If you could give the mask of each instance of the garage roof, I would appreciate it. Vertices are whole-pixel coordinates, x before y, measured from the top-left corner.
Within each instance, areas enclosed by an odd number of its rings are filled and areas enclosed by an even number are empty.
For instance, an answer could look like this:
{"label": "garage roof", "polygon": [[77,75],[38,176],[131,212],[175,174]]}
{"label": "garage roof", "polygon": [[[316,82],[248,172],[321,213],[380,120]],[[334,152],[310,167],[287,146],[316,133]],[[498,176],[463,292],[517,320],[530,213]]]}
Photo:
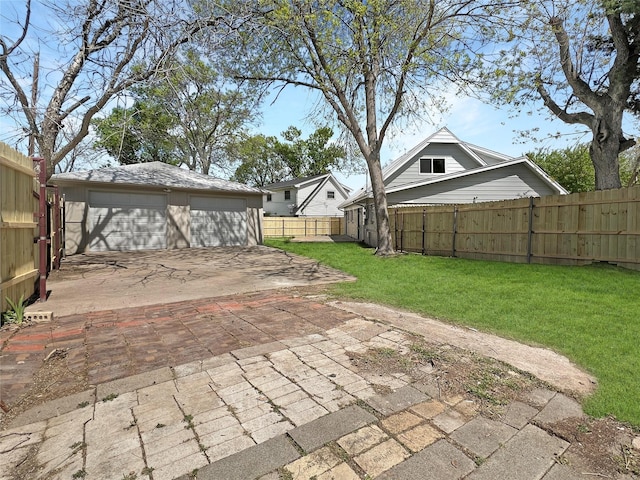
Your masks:
{"label": "garage roof", "polygon": [[55,184],[70,183],[84,183],[84,182],[172,188],[210,190],[224,192],[239,192],[251,194],[262,194],[263,190],[236,182],[221,179],[184,169],[160,162],[150,162],[144,163],[104,168],[93,170],[56,174],[51,177],[51,182]]}

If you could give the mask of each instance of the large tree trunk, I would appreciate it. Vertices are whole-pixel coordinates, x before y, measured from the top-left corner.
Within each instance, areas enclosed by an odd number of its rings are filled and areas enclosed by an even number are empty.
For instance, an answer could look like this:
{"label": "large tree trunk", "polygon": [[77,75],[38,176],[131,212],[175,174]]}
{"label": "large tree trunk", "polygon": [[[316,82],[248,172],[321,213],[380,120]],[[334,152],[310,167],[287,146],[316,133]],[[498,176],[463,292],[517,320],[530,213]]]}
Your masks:
{"label": "large tree trunk", "polygon": [[600,112],[597,112],[591,127],[593,136],[590,148],[590,154],[595,172],[595,190],[615,189],[622,187],[619,172],[619,164],[618,155],[625,147],[621,144],[624,140],[622,129],[622,120],[623,112],[621,109],[611,108],[610,102],[603,102],[603,107]]}
{"label": "large tree trunk", "polygon": [[384,186],[380,161],[380,153],[378,149],[374,149],[367,159],[373,194],[375,214],[376,216],[377,242],[377,248],[376,255],[382,256],[395,254],[393,246],[390,229],[387,201]]}

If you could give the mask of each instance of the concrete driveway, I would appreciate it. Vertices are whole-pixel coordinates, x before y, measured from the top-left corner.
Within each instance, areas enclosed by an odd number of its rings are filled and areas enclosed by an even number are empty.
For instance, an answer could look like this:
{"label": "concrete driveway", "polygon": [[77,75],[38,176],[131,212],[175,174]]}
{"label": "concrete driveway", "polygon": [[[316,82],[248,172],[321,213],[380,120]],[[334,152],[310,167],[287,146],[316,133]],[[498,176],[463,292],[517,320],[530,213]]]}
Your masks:
{"label": "concrete driveway", "polygon": [[126,252],[110,252],[73,255],[64,259],[60,270],[52,272],[47,282],[47,289],[50,293],[47,302],[39,302],[27,308],[27,312],[52,312],[56,317],[96,311],[165,303],[297,286],[304,286],[356,280],[342,272],[322,266],[315,261],[265,246],[250,247],[228,247]]}

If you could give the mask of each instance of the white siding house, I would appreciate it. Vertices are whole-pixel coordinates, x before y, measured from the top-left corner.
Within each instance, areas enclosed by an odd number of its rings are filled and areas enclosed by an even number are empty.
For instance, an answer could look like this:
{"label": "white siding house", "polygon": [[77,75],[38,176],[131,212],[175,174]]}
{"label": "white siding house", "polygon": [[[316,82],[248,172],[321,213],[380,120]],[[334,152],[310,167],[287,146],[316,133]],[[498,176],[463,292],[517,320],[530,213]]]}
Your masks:
{"label": "white siding house", "polygon": [[[472,203],[559,194],[567,194],[566,190],[526,157],[515,158],[461,141],[447,129],[443,128],[423,141],[415,147],[382,170],[388,205],[430,205]],[[362,188],[339,206],[345,211],[347,234],[375,246],[377,237],[371,188]]]}
{"label": "white siding house", "polygon": [[337,207],[349,197],[350,189],[338,182],[332,173],[326,174],[306,177],[267,185],[263,188],[269,192],[263,196],[264,214],[271,216],[297,216],[301,217],[328,216],[342,216],[342,211]]}

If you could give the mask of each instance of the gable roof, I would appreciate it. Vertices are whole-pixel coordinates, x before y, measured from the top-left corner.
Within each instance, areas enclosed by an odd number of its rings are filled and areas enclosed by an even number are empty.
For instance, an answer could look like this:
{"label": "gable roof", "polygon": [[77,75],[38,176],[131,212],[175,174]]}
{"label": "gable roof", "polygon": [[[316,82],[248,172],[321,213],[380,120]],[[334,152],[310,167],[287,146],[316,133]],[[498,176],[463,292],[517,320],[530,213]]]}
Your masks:
{"label": "gable roof", "polygon": [[[568,194],[567,190],[554,180],[539,167],[525,156],[517,158],[502,154],[495,151],[461,141],[445,127],[431,135],[383,169],[383,182],[408,163],[415,161],[417,154],[431,143],[447,144],[457,144],[472,158],[477,162],[478,167],[458,172],[430,177],[423,180],[386,189],[386,193],[392,193],[472,175],[513,165],[522,164],[534,173],[559,194]],[[340,209],[372,197],[371,187],[368,186],[360,189],[344,202],[340,204]],[[481,157],[491,157],[496,162],[488,163]]]}
{"label": "gable roof", "polygon": [[479,153],[496,158],[498,161],[511,160],[513,157],[468,143],[459,140],[448,128],[444,127],[426,138],[421,142],[387,166],[382,170],[383,178],[386,179],[409,162],[413,161],[418,153],[432,143],[445,144],[456,144],[476,162],[478,166],[485,166],[488,164]]}
{"label": "gable roof", "polygon": [[322,178],[328,178],[332,174],[330,173],[322,174],[297,178],[285,181],[277,182],[263,186],[267,190],[275,190],[289,187],[293,187],[300,188],[306,184]]}
{"label": "gable roof", "polygon": [[124,185],[190,189],[253,194],[262,194],[263,190],[236,182],[225,180],[180,168],[175,166],[160,162],[144,163],[103,168],[94,170],[55,174],[51,178],[51,182],[55,184],[76,183],[115,184]]}
{"label": "gable roof", "polygon": [[550,177],[539,167],[525,156],[510,160],[477,168],[431,178],[409,184],[387,189],[385,193],[391,193],[421,187],[426,185],[438,183],[462,177],[469,176],[518,164],[522,164],[532,171],[533,173],[544,181],[559,194],[564,194],[568,193],[566,189]]}

